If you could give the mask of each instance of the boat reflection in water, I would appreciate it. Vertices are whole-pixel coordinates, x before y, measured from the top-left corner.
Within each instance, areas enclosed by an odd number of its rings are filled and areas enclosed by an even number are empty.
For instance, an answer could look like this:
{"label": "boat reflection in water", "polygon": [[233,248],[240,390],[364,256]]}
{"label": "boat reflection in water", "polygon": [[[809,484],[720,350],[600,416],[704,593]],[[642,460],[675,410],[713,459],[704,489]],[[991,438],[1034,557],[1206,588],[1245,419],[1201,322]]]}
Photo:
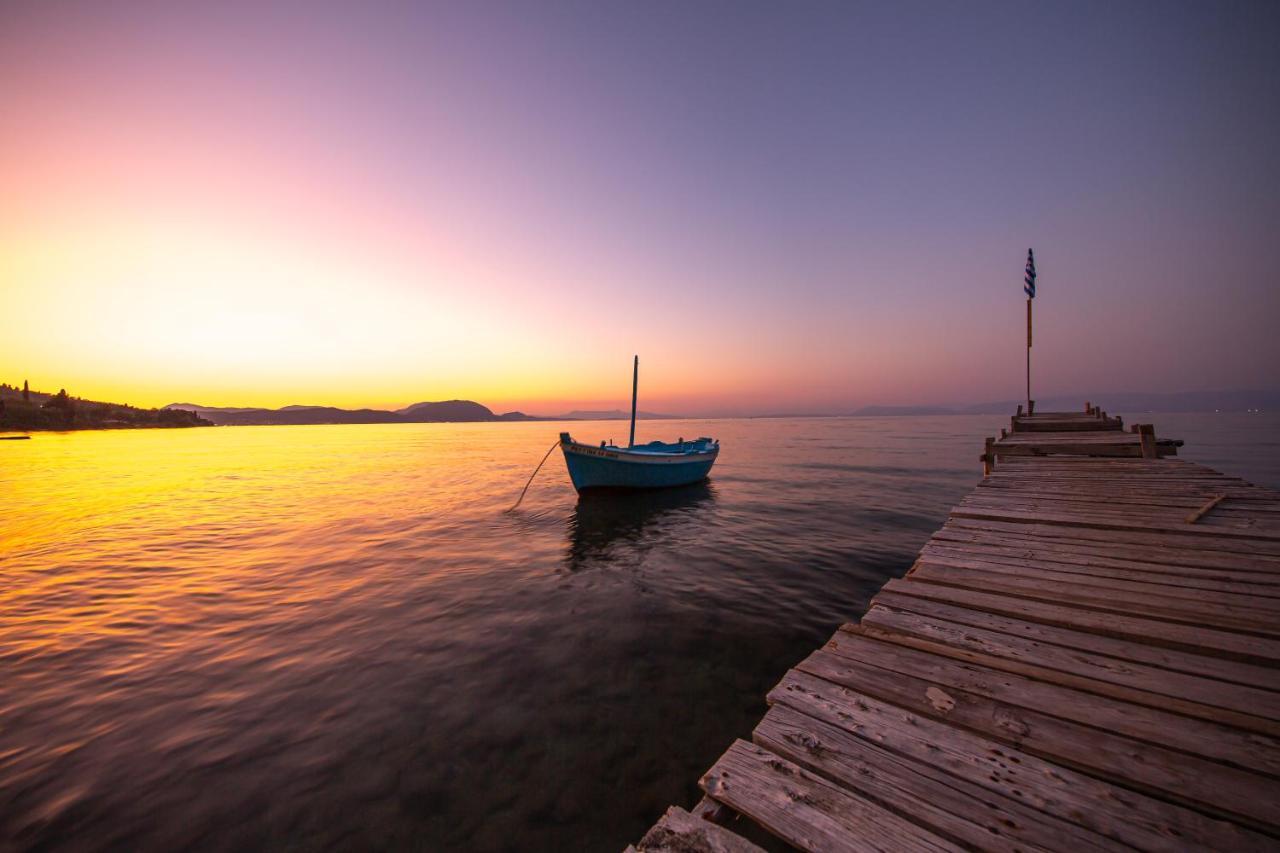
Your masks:
{"label": "boat reflection in water", "polygon": [[628,555],[639,555],[656,545],[669,542],[682,531],[700,523],[700,516],[714,506],[716,491],[709,481],[660,490],[623,492],[605,491],[581,494],[573,514],[568,521],[568,542],[567,565],[571,572],[599,568],[626,561]]}

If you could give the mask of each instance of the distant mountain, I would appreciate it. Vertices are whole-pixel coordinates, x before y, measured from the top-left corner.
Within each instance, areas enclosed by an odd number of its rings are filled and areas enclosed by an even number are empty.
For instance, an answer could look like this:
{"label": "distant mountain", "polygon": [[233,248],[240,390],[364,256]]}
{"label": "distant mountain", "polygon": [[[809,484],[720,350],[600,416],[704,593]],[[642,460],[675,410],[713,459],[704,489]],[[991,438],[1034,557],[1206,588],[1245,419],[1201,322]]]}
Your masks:
{"label": "distant mountain", "polygon": [[[1057,395],[1036,399],[1036,411],[1069,411],[1082,410],[1086,400],[1113,414],[1149,412],[1245,412],[1251,410],[1280,411],[1280,391],[1243,390],[1239,391],[1205,391],[1162,393],[1140,392],[1096,392],[1072,395]],[[956,413],[977,414],[1006,414],[1016,409],[1022,400],[984,403],[955,409]]]}
{"label": "distant mountain", "polygon": [[319,424],[416,423],[452,422],[524,421],[541,419],[518,412],[511,412],[498,416],[486,407],[472,401],[453,400],[449,401],[417,403],[394,412],[370,409],[348,410],[325,406],[290,405],[277,409],[230,407],[210,407],[189,403],[171,404],[164,409],[192,412],[219,425],[296,425]]}
{"label": "distant mountain", "polygon": [[208,407],[190,403],[175,403],[164,406],[163,409],[191,411],[202,415],[206,413],[229,412],[229,413],[238,412],[263,411],[259,408],[247,407]]}
{"label": "distant mountain", "polygon": [[255,409],[225,412],[206,412],[204,416],[219,425],[285,425],[395,423],[404,420],[393,413],[369,409],[353,410],[314,406],[308,407],[293,406],[275,410]]}
{"label": "distant mountain", "polygon": [[[1131,414],[1148,413],[1280,411],[1280,391],[1240,391],[1155,393],[1143,392],[1085,393],[1036,397],[1036,411],[1082,411],[1086,400],[1112,414]],[[1025,400],[1005,400],[958,406],[923,405],[919,406],[895,406],[873,405],[842,414],[793,412],[762,415],[771,418],[923,416],[984,414],[1007,415],[1013,413]]]}
{"label": "distant mountain", "polygon": [[[277,409],[203,406],[191,403],[172,403],[164,409],[189,411],[214,423],[224,425],[449,422],[504,422],[566,420],[595,421],[630,419],[630,410],[576,410],[554,416],[535,416],[516,411],[499,414],[476,402],[463,400],[419,402],[395,411],[366,409],[348,410],[323,406],[290,405]],[[1113,414],[1128,415],[1149,412],[1211,412],[1280,411],[1280,391],[1245,391],[1157,393],[1091,393],[1047,396],[1036,400],[1038,411],[1080,411],[1087,400]],[[935,405],[901,406],[869,405],[845,414],[769,414],[760,417],[871,417],[985,414],[1009,415],[1023,401],[1007,400],[949,407]],[[643,420],[673,420],[684,416],[638,411],[637,418]],[[32,399],[43,403],[46,397],[32,392]]]}
{"label": "distant mountain", "polygon": [[[630,412],[619,409],[612,410],[575,410],[560,416],[551,416],[545,419],[552,420],[630,420]],[[680,419],[681,416],[638,411],[637,419],[653,420],[664,419]]]}
{"label": "distant mountain", "polygon": [[498,416],[486,407],[473,401],[457,400],[436,402],[420,402],[396,411],[402,419],[413,422],[478,422],[498,420]]}
{"label": "distant mountain", "polygon": [[920,416],[950,414],[957,413],[953,409],[937,406],[866,406],[851,413],[855,417],[913,416]]}

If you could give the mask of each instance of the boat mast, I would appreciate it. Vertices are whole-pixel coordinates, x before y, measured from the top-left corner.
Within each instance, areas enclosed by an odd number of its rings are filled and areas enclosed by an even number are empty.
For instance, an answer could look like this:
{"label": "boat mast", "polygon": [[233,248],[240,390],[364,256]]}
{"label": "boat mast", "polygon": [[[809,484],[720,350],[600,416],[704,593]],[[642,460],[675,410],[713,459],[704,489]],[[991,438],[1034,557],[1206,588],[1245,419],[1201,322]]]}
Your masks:
{"label": "boat mast", "polygon": [[634,442],[636,415],[638,383],[638,354],[634,356],[633,371],[633,387],[630,428],[630,434],[628,447],[634,447]]}

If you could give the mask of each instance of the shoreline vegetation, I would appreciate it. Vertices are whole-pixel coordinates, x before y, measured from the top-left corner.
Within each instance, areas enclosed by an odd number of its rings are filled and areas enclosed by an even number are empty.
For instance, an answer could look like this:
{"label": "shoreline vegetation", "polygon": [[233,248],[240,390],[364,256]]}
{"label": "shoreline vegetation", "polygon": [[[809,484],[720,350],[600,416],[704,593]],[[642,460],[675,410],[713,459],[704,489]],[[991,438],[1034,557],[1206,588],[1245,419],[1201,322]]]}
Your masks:
{"label": "shoreline vegetation", "polygon": [[169,409],[145,409],[122,404],[87,400],[71,396],[63,388],[56,394],[34,391],[24,381],[22,389],[0,382],[0,432],[62,431],[94,429],[149,428],[173,428],[213,426],[213,422],[189,411]]}
{"label": "shoreline vegetation", "polygon": [[[67,395],[65,389],[53,394],[28,390],[26,381],[21,388],[0,382],[0,433],[67,430],[248,425],[302,425],[396,423],[456,423],[627,420],[629,413],[622,410],[577,410],[558,415],[538,416],[516,411],[499,414],[478,403],[466,400],[421,402],[393,411],[364,408],[351,410],[328,406],[291,405],[276,409],[253,407],[213,407],[190,403],[173,403],[158,409],[145,409],[123,404],[93,401]],[[1085,395],[1089,399],[1104,401],[1107,409],[1116,412],[1256,412],[1280,410],[1280,392],[1247,391]],[[739,416],[748,418],[877,417],[984,414],[1013,409],[1014,403],[1000,402],[958,407],[930,406],[868,406],[842,414],[796,412]],[[640,420],[704,419],[642,411],[636,415]],[[1060,399],[1052,397],[1037,402],[1051,408]]]}
{"label": "shoreline vegetation", "polygon": [[[359,424],[384,423],[463,423],[625,419],[629,414],[621,411],[576,411],[552,417],[528,415],[518,411],[497,414],[481,404],[465,400],[422,402],[394,411],[367,409],[349,410],[328,406],[291,405],[276,409],[241,407],[211,407],[188,403],[175,403],[156,409],[145,409],[123,404],[87,400],[68,395],[64,388],[55,394],[30,390],[26,381],[21,388],[0,382],[0,433],[100,429],[193,427],[198,426]],[[640,419],[670,419],[676,416],[639,412]]]}
{"label": "shoreline vegetation", "polygon": [[[537,416],[515,411],[499,414],[476,402],[467,400],[450,400],[433,402],[420,402],[394,411],[371,409],[348,410],[329,406],[288,406],[277,409],[203,406],[191,403],[173,403],[164,408],[192,412],[219,425],[279,425],[399,423],[465,423],[627,419],[630,413],[620,410],[598,411],[577,411],[555,416]],[[674,416],[640,412],[636,416],[641,419],[669,419]]]}

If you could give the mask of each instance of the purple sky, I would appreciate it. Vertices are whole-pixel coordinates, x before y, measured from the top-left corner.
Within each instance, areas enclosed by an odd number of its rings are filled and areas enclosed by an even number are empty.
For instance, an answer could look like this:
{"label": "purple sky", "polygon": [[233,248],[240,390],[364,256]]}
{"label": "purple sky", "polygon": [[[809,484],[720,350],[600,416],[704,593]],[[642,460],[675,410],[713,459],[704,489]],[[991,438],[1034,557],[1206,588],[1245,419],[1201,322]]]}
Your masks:
{"label": "purple sky", "polygon": [[[468,395],[501,409],[613,404],[625,400],[631,352],[645,359],[646,408],[688,412],[837,411],[868,403],[970,402],[1019,397],[1023,381],[1022,261],[1034,245],[1040,272],[1034,357],[1037,394],[1280,387],[1280,196],[1280,3],[470,3],[335,4],[6,3],[0,16],[0,181],[16,188],[0,217],[1,284],[22,311],[67,313],[65,324],[7,336],[0,357],[11,372],[147,404],[196,397],[206,404],[320,402],[384,405]],[[128,342],[101,331],[129,324]]]}

